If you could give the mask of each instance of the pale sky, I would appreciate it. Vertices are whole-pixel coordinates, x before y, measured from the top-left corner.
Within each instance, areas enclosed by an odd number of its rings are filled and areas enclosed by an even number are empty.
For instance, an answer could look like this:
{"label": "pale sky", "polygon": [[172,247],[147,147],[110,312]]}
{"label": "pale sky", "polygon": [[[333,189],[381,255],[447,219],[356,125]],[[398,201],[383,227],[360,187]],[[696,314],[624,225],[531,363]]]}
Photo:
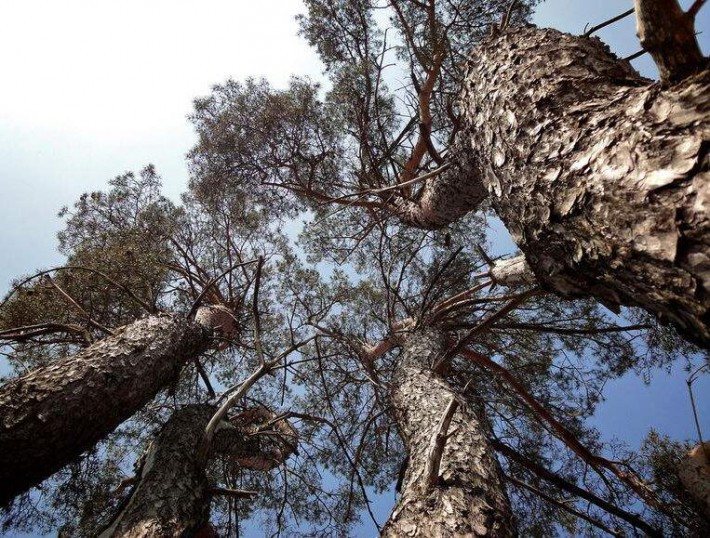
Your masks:
{"label": "pale sky", "polygon": [[[196,139],[187,120],[193,98],[207,94],[211,86],[232,77],[263,76],[282,87],[292,74],[320,77],[320,64],[303,39],[296,36],[297,26],[293,16],[303,9],[297,0],[169,0],[0,0],[0,193],[0,293],[4,293],[10,279],[62,260],[56,252],[57,212],[63,205],[71,205],[83,191],[104,189],[110,177],[154,163],[164,180],[166,193],[175,200],[186,187],[187,175],[184,156]],[[601,408],[597,421],[608,439],[615,434],[635,443],[652,424],[676,437],[693,436],[683,374],[676,369],[675,376],[657,376],[649,389],[634,377],[609,386],[610,401]],[[631,7],[632,0],[550,0],[539,7],[535,23],[581,34],[586,23],[596,24]],[[631,17],[598,34],[621,56],[640,49]],[[697,24],[705,53],[710,48],[710,5],[701,11]],[[701,411],[708,409],[709,383],[699,389]],[[652,77],[652,64],[647,57],[635,65]],[[710,411],[701,416],[710,434]]]}

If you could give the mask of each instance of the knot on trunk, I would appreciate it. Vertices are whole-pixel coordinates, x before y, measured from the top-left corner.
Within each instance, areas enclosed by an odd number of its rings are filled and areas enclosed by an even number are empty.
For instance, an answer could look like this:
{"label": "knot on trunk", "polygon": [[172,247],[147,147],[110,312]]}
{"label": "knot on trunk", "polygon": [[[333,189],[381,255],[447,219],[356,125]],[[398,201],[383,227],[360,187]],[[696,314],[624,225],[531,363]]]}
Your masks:
{"label": "knot on trunk", "polygon": [[223,305],[218,304],[212,305],[201,306],[195,314],[195,321],[203,327],[214,331],[215,335],[223,340],[217,346],[217,350],[222,350],[229,346],[229,344],[238,341],[240,334],[240,324],[235,311]]}
{"label": "knot on trunk", "polygon": [[298,435],[297,430],[284,418],[264,406],[244,411],[230,418],[229,423],[239,429],[246,437],[254,440],[254,450],[247,453],[240,453],[233,456],[234,462],[241,467],[261,471],[268,471],[282,464],[289,456],[297,451]]}

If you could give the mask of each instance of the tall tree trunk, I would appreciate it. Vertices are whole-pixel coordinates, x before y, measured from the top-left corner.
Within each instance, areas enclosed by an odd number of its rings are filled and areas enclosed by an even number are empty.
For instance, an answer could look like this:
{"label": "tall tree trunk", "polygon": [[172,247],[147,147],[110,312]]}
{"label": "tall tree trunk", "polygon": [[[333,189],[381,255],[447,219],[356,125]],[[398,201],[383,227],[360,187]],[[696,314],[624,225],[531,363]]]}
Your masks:
{"label": "tall tree trunk", "polygon": [[206,350],[212,342],[213,331],[210,326],[170,314],[145,318],[121,328],[113,335],[74,355],[20,377],[0,388],[0,505],[6,505],[17,495],[36,485],[88,450],[153,398],[157,392],[176,379],[184,364]]}
{"label": "tall tree trunk", "polygon": [[[194,404],[175,411],[145,455],[139,473],[139,481],[125,505],[109,527],[101,534],[99,538],[141,538],[194,536],[197,531],[206,528],[209,518],[211,491],[204,462],[200,462],[199,449],[206,427],[218,408],[205,404]],[[281,421],[274,425],[269,422],[278,416],[262,407],[239,414],[232,421],[222,423],[211,446],[210,457],[227,456],[240,467],[263,471],[267,471],[281,464],[294,452],[297,441],[294,430],[288,422]],[[262,424],[267,425],[268,435],[255,435]]]}
{"label": "tall tree trunk", "polygon": [[126,505],[109,528],[101,534],[100,538],[180,537],[193,535],[208,523],[210,500],[209,485],[205,469],[197,464],[197,449],[207,424],[215,411],[214,407],[206,405],[193,405],[175,411],[158,436],[149,447],[138,475],[138,484],[132,493]]}
{"label": "tall tree trunk", "polygon": [[[572,36],[548,29],[516,28],[486,40],[472,56],[461,99],[465,127],[451,156],[468,172],[450,181],[484,186],[498,215],[504,222],[541,284],[566,297],[593,295],[606,303],[640,306],[673,323],[685,338],[710,348],[710,73],[707,69],[666,89],[639,76],[626,61],[617,59],[599,40]],[[433,208],[408,207],[401,217],[423,227]],[[431,223],[440,227],[440,219]]]}
{"label": "tall tree trunk", "polygon": [[404,343],[402,355],[396,368],[390,394],[391,405],[409,458],[401,495],[382,533],[382,537],[424,537],[485,536],[491,538],[516,536],[515,525],[498,463],[488,442],[482,409],[474,409],[441,380],[434,376],[431,367],[443,350],[441,335],[433,331],[423,331],[409,336]]}

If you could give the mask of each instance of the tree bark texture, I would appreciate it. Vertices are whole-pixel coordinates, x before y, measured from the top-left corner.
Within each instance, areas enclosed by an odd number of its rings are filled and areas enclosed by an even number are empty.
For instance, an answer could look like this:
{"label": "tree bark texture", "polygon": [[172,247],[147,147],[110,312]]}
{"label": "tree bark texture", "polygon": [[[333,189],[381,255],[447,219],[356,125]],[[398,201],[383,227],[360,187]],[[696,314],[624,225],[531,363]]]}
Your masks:
{"label": "tree bark texture", "polygon": [[193,405],[175,411],[158,436],[149,447],[140,470],[138,485],[132,493],[126,505],[110,527],[101,534],[99,538],[143,538],[192,536],[208,523],[210,502],[209,484],[204,467],[197,464],[197,450],[206,426],[216,409],[208,405]]}
{"label": "tree bark texture", "polygon": [[528,286],[536,284],[536,278],[526,261],[524,255],[519,255],[512,258],[496,260],[490,270],[491,278],[495,283],[510,287]]}
{"label": "tree bark texture", "polygon": [[[210,508],[211,490],[204,464],[200,463],[199,448],[207,426],[218,408],[207,404],[194,404],[175,411],[158,436],[148,449],[139,472],[139,479],[126,504],[108,528],[101,534],[101,538],[142,538],[194,536],[199,530],[207,528]],[[263,408],[256,408],[242,413],[220,424],[211,447],[210,457],[227,457],[241,467],[261,471],[267,471],[281,464],[294,452],[297,443],[296,432],[288,422],[282,420],[275,424],[269,423],[278,415]],[[268,435],[257,435],[263,425],[268,428]]]}
{"label": "tree bark texture", "polygon": [[212,330],[194,321],[171,315],[162,315],[145,318],[117,330],[115,334],[100,341],[77,354],[36,370],[7,384],[0,389],[0,505],[6,505],[17,495],[36,485],[88,450],[153,398],[157,392],[176,379],[183,365],[207,349],[212,341]]}
{"label": "tree bark texture", "polygon": [[[468,537],[485,536],[491,538],[516,536],[515,525],[498,463],[487,439],[485,421],[481,409],[474,409],[444,382],[433,375],[431,367],[443,350],[441,336],[435,332],[422,331],[408,337],[394,375],[390,396],[393,413],[408,453],[409,460],[401,495],[381,535],[385,537]],[[432,451],[437,439],[444,440],[443,450],[434,476],[429,475],[432,468]],[[452,399],[455,403],[455,410],[450,417],[450,423],[442,430],[442,419],[451,409]]]}
{"label": "tree bark texture", "polygon": [[706,347],[710,347],[710,74],[707,70],[665,91],[642,78],[624,61],[617,59],[599,40],[575,37],[552,30],[520,27],[484,42],[470,61],[470,70],[461,96],[467,130],[465,135],[478,159],[478,169],[471,173],[483,181],[499,216],[505,223],[541,283],[564,296],[594,295],[608,304],[640,305],[674,324],[684,336]]}
{"label": "tree bark texture", "polygon": [[681,461],[678,470],[678,475],[686,489],[697,501],[704,511],[707,518],[710,519],[710,458],[707,457],[710,452],[710,442],[706,442],[701,445],[698,445],[692,449],[685,459]]}
{"label": "tree bark texture", "polygon": [[674,325],[686,338],[706,348],[710,347],[710,73],[707,69],[666,89],[639,76],[626,61],[616,58],[598,39],[571,36],[554,30],[528,27],[511,29],[487,39],[473,52],[460,101],[464,127],[450,155],[459,174],[443,175],[424,189],[439,188],[438,207],[425,207],[413,201],[400,217],[405,223],[426,228],[440,228],[449,216],[462,214],[461,199],[447,198],[449,183],[484,186],[495,209],[526,258],[541,285],[565,297],[594,296],[606,304],[641,306]]}

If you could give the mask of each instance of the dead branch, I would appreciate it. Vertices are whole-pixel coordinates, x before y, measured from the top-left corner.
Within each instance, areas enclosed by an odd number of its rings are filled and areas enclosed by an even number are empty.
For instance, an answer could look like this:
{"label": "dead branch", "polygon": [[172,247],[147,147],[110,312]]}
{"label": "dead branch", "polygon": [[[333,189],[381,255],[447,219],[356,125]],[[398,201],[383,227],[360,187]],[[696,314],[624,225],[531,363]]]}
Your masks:
{"label": "dead branch", "polygon": [[440,467],[448,435],[448,431],[454,414],[458,406],[458,402],[453,395],[440,420],[436,431],[432,436],[429,447],[429,451],[424,472],[424,481],[426,493],[429,493],[435,489],[438,483]]}
{"label": "dead branch", "polygon": [[632,8],[622,13],[599,24],[592,27],[588,30],[586,30],[582,37],[589,37],[593,34],[599,30],[604,28],[634,13],[635,9]]}

